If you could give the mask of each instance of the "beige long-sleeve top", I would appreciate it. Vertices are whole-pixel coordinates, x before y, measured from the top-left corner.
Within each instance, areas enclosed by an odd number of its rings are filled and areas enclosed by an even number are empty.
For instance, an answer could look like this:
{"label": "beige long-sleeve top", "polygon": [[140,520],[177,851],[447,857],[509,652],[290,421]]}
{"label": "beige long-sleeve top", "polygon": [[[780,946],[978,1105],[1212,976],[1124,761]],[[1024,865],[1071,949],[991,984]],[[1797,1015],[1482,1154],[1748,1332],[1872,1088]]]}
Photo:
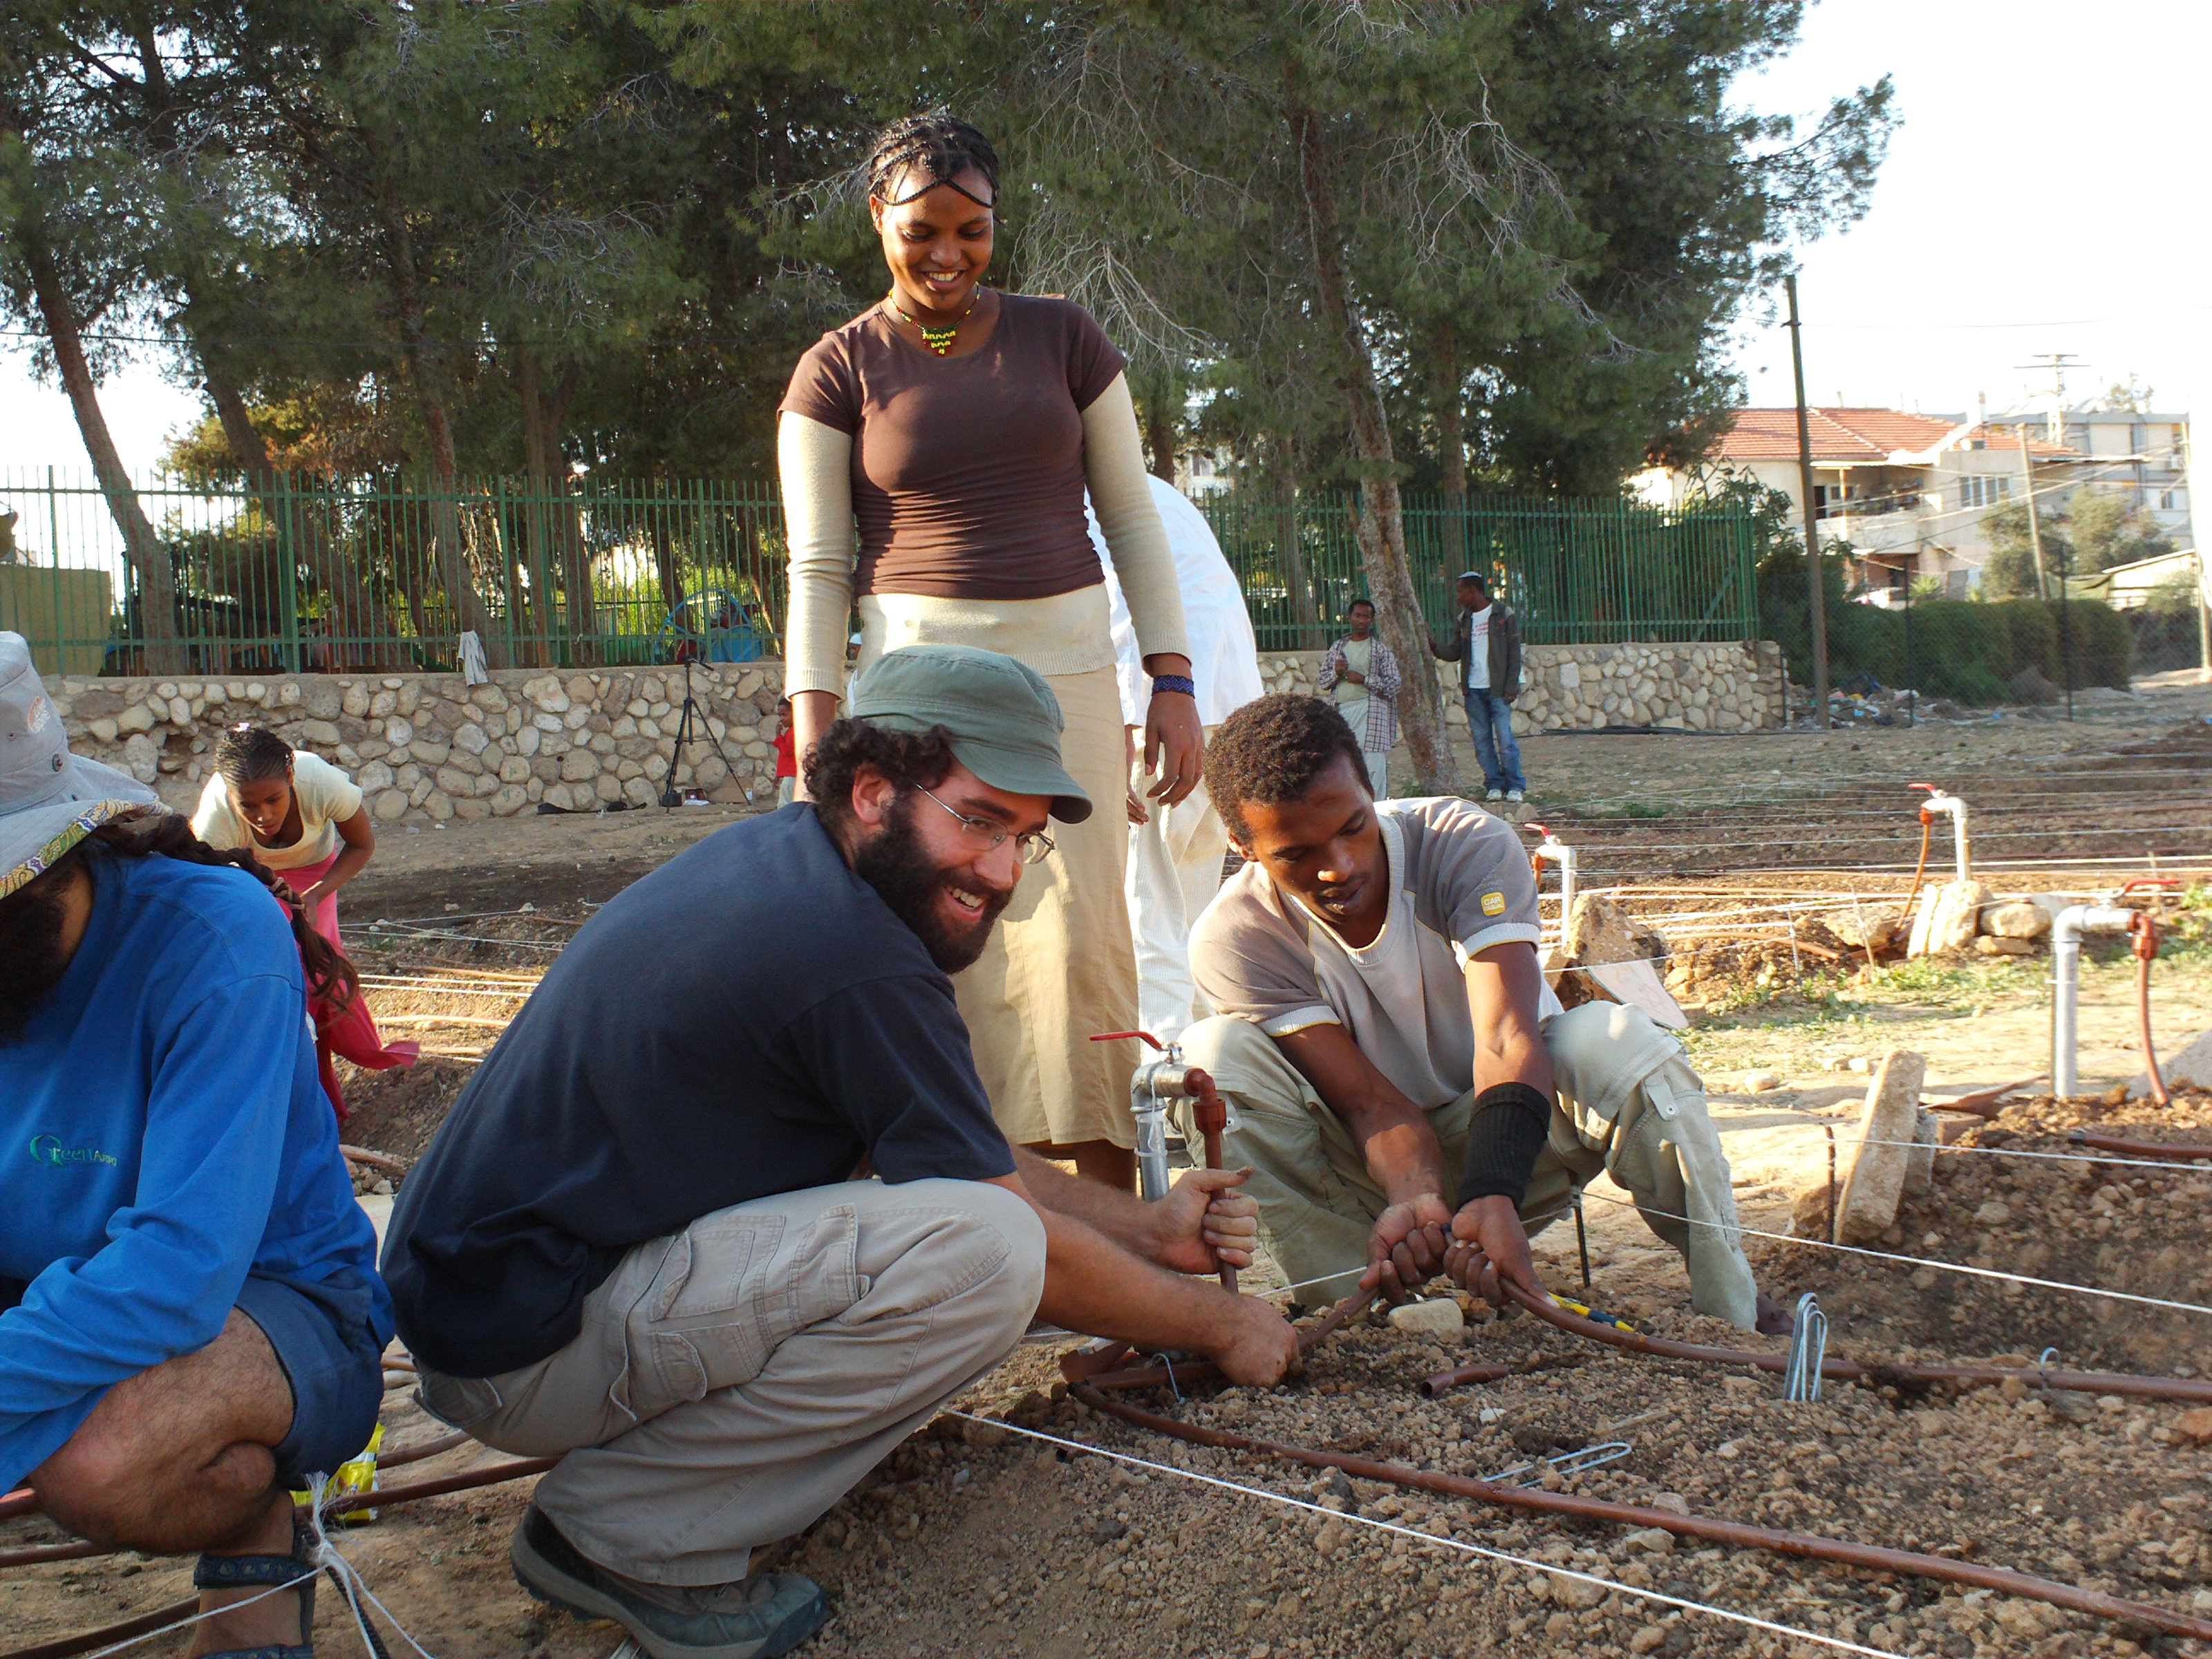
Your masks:
{"label": "beige long-sleeve top", "polygon": [[[791,562],[787,690],[842,692],[846,637],[859,565],[866,572],[860,605],[867,655],[918,638],[976,644],[1010,653],[1048,675],[1088,672],[1114,662],[1102,572],[1083,528],[1083,493],[1087,487],[1124,588],[1143,653],[1188,653],[1173,556],[1147,482],[1132,397],[1116,354],[1085,313],[1062,302],[1003,296],[999,330],[979,352],[939,361],[894,334],[874,311],[824,337],[796,375],[780,421],[779,453]],[[1038,371],[1040,341],[1067,360],[1065,392],[1048,359]],[[1062,548],[1057,526],[1069,509],[1081,542]],[[853,533],[856,489],[866,495],[861,545]],[[1017,518],[983,495],[994,490],[1020,503]],[[900,546],[901,519],[922,529]],[[957,446],[957,465],[946,457],[947,434]]]}

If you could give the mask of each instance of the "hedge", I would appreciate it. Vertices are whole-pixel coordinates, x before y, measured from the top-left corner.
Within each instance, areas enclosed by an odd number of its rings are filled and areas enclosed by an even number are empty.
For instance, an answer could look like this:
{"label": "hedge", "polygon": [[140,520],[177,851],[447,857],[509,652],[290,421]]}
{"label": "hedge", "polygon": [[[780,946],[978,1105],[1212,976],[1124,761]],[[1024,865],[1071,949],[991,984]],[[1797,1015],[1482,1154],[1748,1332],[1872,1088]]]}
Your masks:
{"label": "hedge", "polygon": [[[1864,671],[1883,684],[1977,706],[2014,701],[2008,682],[2030,666],[2057,686],[2071,685],[2128,689],[2134,641],[2126,617],[2101,602],[2077,599],[2063,603],[2063,623],[2070,647],[2062,661],[2062,605],[2033,599],[1923,599],[1894,610],[1847,599],[1843,559],[1824,558],[1824,593],[1831,684]],[[1782,554],[1763,564],[1759,575],[1760,611],[1765,633],[1782,643],[1794,680],[1807,684],[1812,678],[1806,574],[1802,558]]]}

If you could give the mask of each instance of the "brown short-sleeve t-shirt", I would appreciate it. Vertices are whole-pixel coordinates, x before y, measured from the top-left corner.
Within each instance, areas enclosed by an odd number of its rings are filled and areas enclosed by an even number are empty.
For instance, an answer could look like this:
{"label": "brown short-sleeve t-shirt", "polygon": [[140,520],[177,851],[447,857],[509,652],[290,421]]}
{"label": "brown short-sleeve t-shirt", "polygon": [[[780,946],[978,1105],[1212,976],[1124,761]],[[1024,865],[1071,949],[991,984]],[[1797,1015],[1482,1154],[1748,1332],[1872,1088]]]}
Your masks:
{"label": "brown short-sleeve t-shirt", "polygon": [[990,599],[1046,599],[1099,583],[1103,573],[1086,529],[1082,413],[1122,373],[1125,359],[1085,308],[1066,301],[1001,293],[995,332],[979,351],[943,359],[898,335],[879,305],[822,337],[799,363],[780,409],[853,434],[852,486],[861,542],[854,591]]}

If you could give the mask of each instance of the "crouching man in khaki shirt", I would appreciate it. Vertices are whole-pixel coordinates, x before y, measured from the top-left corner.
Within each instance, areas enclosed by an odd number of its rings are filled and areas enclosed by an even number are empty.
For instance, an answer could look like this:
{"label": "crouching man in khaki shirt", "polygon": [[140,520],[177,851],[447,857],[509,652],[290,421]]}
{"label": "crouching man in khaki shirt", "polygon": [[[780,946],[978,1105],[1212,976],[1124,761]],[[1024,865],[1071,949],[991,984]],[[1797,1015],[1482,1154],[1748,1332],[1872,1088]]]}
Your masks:
{"label": "crouching man in khaki shirt", "polygon": [[1224,1141],[1225,1162],[1252,1166],[1263,1240],[1288,1278],[1317,1300],[1378,1285],[1394,1297],[1443,1270],[1494,1304],[1501,1275],[1540,1294],[1527,1237],[1568,1210],[1571,1194],[1603,1170],[1629,1191],[1653,1231],[1686,1258],[1695,1309],[1752,1329],[1763,1310],[1741,1242],[1728,1168],[1696,1077],[1674,1039],[1637,1009],[1599,1002],[1565,1012],[1539,971],[1537,895],[1528,860],[1510,825],[1456,799],[1373,799],[1359,741],[1334,708],[1315,698],[1277,695],[1244,707],[1224,724],[1206,757],[1206,784],[1246,862],[1194,930],[1193,972],[1219,1014],[1185,1033],[1187,1058],[1211,1072],[1241,1120]]}

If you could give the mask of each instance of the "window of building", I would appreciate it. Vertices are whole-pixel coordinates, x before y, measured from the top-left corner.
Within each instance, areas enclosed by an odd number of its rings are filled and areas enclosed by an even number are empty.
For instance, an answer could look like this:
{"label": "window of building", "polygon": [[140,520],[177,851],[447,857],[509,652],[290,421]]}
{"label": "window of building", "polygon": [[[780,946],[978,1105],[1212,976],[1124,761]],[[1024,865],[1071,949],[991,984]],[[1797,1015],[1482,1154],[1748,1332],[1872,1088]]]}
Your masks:
{"label": "window of building", "polygon": [[1975,509],[1996,507],[2009,499],[2010,479],[2008,476],[1970,474],[1960,478],[1960,504],[1963,508]]}

